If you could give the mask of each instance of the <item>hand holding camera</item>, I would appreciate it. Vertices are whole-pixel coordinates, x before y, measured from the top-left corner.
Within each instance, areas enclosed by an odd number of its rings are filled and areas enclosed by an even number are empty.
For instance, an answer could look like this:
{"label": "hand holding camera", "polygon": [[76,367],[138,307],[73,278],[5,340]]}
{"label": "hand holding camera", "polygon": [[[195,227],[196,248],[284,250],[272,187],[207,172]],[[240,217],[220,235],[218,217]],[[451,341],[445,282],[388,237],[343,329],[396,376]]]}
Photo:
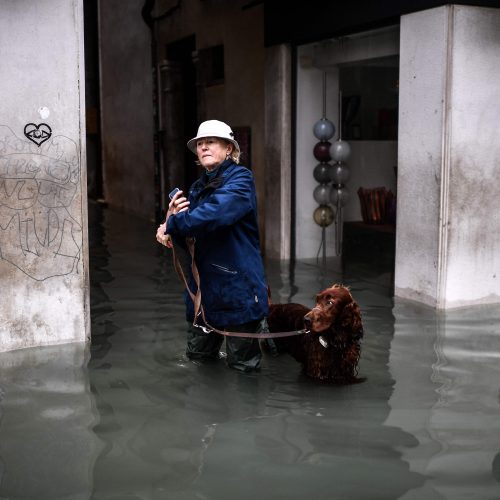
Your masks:
{"label": "hand holding camera", "polygon": [[176,187],[169,194],[170,201],[168,210],[167,217],[170,215],[179,213],[188,210],[190,202],[183,195],[183,191]]}
{"label": "hand holding camera", "polygon": [[159,243],[171,249],[173,245],[171,237],[166,232],[167,222],[170,215],[179,213],[188,210],[190,202],[183,196],[183,192],[178,188],[174,188],[169,194],[170,201],[168,209],[166,216],[165,222],[158,227],[156,235],[156,238]]}

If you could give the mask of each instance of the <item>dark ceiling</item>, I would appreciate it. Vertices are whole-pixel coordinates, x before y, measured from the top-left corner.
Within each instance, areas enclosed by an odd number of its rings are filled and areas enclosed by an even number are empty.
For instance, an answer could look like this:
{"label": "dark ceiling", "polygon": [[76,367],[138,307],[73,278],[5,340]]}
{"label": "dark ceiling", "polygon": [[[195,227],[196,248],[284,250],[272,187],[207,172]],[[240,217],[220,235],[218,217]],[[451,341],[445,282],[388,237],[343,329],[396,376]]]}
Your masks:
{"label": "dark ceiling", "polygon": [[500,0],[471,0],[464,2],[449,2],[434,0],[359,0],[341,1],[309,0],[305,2],[277,0],[265,0],[264,5],[265,21],[265,45],[269,46],[281,43],[289,43],[297,45],[345,35],[399,23],[400,15],[450,4],[490,7],[500,8]]}

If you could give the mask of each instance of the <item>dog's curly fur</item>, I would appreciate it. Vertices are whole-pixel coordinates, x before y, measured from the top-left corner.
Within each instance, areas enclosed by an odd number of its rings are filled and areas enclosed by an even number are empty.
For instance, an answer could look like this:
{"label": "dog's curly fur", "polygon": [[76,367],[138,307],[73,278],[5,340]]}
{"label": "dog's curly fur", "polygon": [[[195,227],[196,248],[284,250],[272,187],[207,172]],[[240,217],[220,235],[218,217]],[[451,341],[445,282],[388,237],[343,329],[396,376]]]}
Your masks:
{"label": "dog's curly fur", "polygon": [[359,305],[354,300],[348,288],[342,285],[335,284],[316,295],[316,306],[312,310],[303,305],[294,303],[284,304],[274,304],[270,303],[268,320],[270,332],[277,332],[307,329],[308,333],[297,336],[272,339],[279,352],[288,352],[302,365],[306,375],[319,380],[343,384],[353,383],[363,381],[358,376],[358,365],[360,354],[360,341],[363,335],[363,327]]}

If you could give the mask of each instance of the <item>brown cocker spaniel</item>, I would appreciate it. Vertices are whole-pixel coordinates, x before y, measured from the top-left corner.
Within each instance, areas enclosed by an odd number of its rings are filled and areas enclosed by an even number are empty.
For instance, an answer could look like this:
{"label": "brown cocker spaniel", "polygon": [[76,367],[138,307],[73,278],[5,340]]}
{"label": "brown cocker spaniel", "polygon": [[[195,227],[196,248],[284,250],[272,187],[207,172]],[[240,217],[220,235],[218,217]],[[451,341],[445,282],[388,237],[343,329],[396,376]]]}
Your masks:
{"label": "brown cocker spaniel", "polygon": [[268,320],[270,332],[278,332],[307,329],[308,333],[302,335],[272,339],[267,347],[279,352],[288,352],[302,365],[306,375],[315,379],[342,384],[353,383],[363,381],[358,376],[358,363],[360,355],[360,341],[363,336],[363,328],[360,310],[347,287],[336,284],[316,295],[316,306],[312,309],[296,303],[280,304],[270,304]]}

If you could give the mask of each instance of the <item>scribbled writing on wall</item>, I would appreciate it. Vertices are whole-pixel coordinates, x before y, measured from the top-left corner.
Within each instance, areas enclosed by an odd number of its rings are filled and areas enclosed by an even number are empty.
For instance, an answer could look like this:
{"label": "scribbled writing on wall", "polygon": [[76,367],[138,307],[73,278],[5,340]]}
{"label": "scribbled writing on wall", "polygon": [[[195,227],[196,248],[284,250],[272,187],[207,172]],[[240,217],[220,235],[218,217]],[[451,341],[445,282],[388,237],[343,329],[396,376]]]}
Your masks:
{"label": "scribbled writing on wall", "polygon": [[[73,214],[78,214],[80,194],[80,168],[78,148],[75,142],[64,136],[53,136],[49,126],[27,124],[24,133],[29,140],[18,138],[9,127],[0,125],[0,260],[11,264],[30,277],[40,281],[56,276],[66,275],[76,271],[82,248],[82,227]],[[32,137],[27,136],[32,131]]]}

